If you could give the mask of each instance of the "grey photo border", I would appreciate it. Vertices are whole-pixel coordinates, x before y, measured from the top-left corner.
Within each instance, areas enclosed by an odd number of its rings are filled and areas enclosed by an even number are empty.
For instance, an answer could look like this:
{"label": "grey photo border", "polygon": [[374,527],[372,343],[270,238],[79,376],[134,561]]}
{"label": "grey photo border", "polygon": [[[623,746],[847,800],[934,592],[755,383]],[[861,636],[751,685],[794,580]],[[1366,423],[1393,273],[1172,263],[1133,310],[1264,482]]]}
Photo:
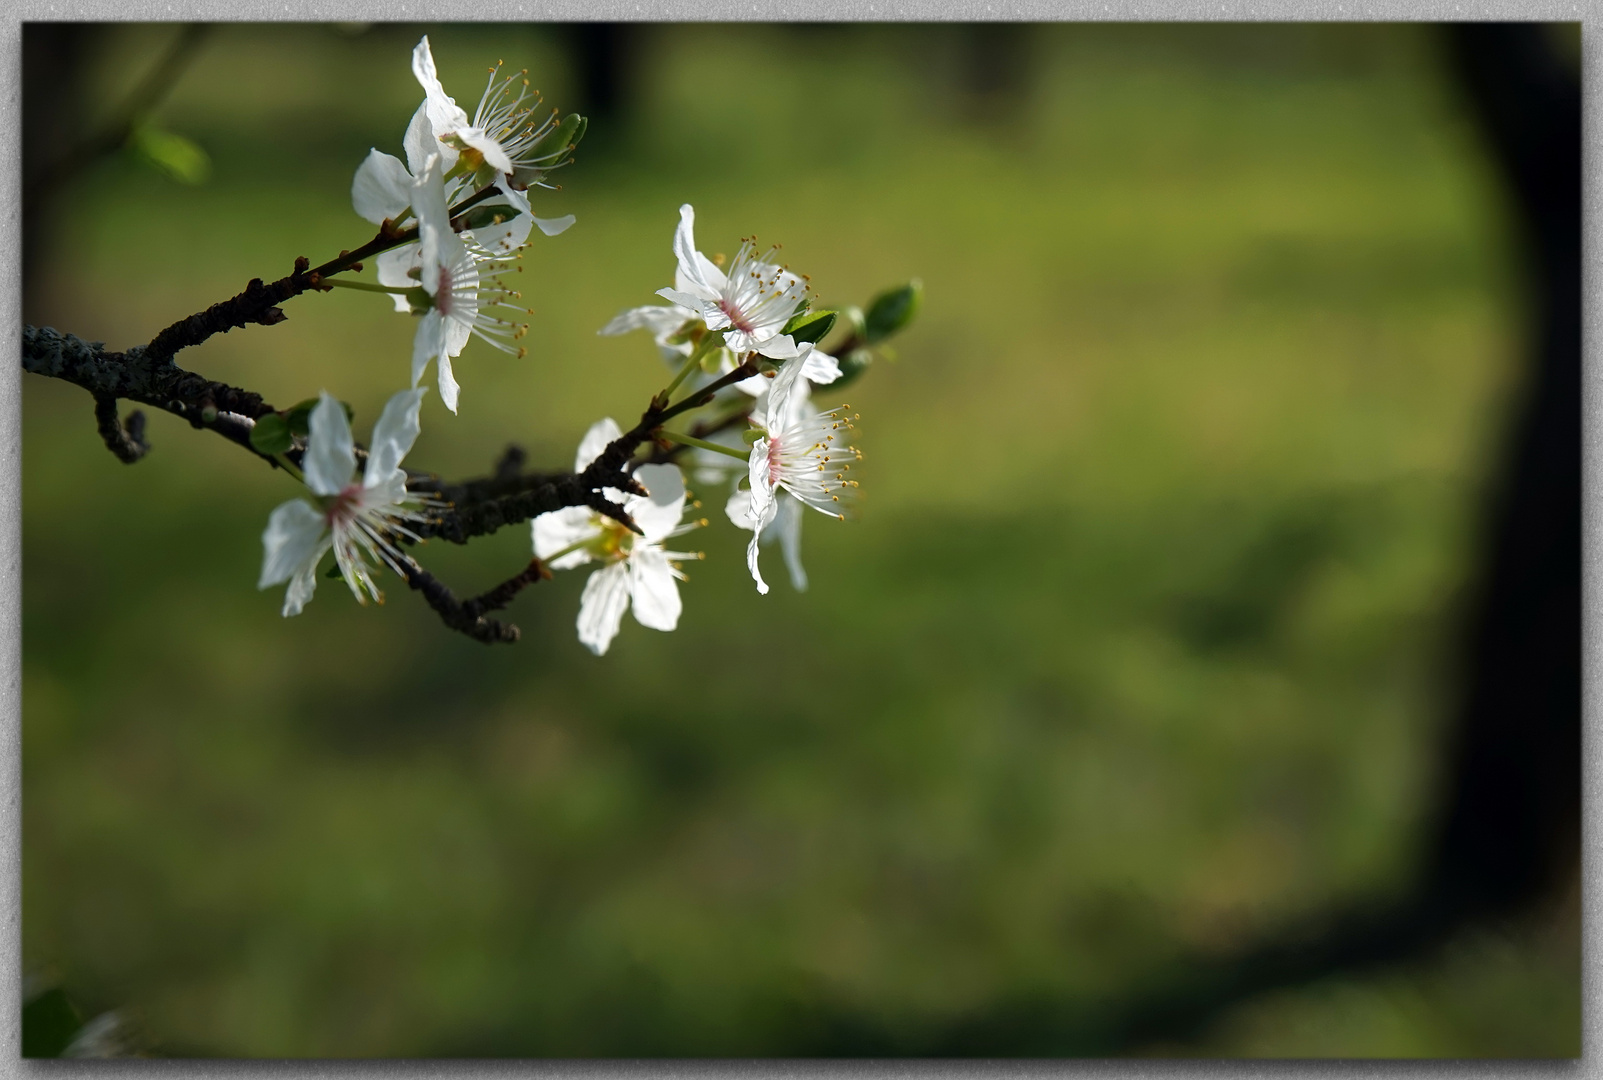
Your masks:
{"label": "grey photo border", "polygon": [[[402,1080],[442,1077],[747,1077],[782,1080],[816,1077],[1115,1077],[1127,1080],[1179,1077],[1262,1077],[1593,1076],[1598,1045],[1599,1007],[1599,750],[1591,729],[1597,709],[1600,674],[1597,636],[1599,503],[1596,488],[1603,447],[1599,424],[1603,385],[1596,363],[1599,337],[1599,136],[1603,121],[1598,42],[1583,24],[1584,297],[1585,304],[1583,556],[1585,567],[1583,606],[1583,1058],[1574,1061],[1168,1060],[663,1060],[365,1060],[361,1061],[179,1060],[80,1062],[22,1060],[17,1012],[0,1034],[0,1078],[87,1069],[98,1077],[298,1074],[308,1078],[373,1077]],[[1014,0],[783,0],[764,4],[746,0],[437,0],[76,0],[25,0],[10,5],[0,63],[5,91],[0,106],[4,129],[21,131],[21,23],[25,21],[521,21],[617,20],[628,21],[963,21],[1403,21],[1526,20],[1591,22],[1592,4],[1551,0]],[[0,970],[11,970],[14,1008],[21,1002],[21,501],[0,500],[0,719]],[[0,309],[15,334],[20,328],[20,139],[12,137],[0,152],[7,160],[0,187],[8,247]],[[12,365],[0,381],[0,470],[20,493],[22,369]]]}

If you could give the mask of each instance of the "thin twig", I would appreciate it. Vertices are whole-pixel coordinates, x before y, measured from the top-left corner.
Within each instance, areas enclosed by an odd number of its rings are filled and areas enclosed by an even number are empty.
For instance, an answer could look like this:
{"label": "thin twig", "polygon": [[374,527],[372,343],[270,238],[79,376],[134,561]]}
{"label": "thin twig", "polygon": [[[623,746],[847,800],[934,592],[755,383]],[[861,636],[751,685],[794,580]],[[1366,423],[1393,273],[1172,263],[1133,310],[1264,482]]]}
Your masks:
{"label": "thin twig", "polygon": [[477,597],[459,600],[451,590],[409,556],[401,555],[400,565],[411,588],[421,593],[446,626],[485,644],[517,642],[522,632],[516,625],[487,617],[486,612],[502,609],[524,588],[541,580],[547,580],[552,576],[539,559],[535,559],[519,574]]}
{"label": "thin twig", "polygon": [[97,393],[94,397],[97,427],[108,449],[124,463],[132,464],[140,460],[149,450],[149,444],[144,440],[145,417],[143,412],[136,410],[130,414],[125,427],[119,417],[116,397]]}

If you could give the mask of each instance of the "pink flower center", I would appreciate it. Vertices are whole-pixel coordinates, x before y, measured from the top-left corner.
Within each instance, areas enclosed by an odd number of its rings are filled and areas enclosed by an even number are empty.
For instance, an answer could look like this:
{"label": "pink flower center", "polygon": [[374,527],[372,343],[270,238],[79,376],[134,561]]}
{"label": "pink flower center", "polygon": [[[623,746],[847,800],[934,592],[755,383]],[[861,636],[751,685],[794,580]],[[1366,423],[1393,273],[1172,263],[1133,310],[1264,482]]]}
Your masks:
{"label": "pink flower center", "polygon": [[719,303],[719,308],[730,320],[733,327],[743,332],[750,333],[754,331],[755,326],[729,299],[721,299]]}
{"label": "pink flower center", "polygon": [[439,278],[435,300],[436,305],[442,316],[449,316],[452,312],[454,304],[452,289],[452,277],[450,269],[442,265],[439,270]]}
{"label": "pink flower center", "polygon": [[781,444],[778,434],[770,435],[767,452],[769,465],[769,474],[770,482],[777,484],[781,478],[783,470],[781,458]]}
{"label": "pink flower center", "polygon": [[324,514],[330,526],[343,526],[349,524],[355,517],[360,505],[362,490],[360,485],[352,483],[336,495]]}

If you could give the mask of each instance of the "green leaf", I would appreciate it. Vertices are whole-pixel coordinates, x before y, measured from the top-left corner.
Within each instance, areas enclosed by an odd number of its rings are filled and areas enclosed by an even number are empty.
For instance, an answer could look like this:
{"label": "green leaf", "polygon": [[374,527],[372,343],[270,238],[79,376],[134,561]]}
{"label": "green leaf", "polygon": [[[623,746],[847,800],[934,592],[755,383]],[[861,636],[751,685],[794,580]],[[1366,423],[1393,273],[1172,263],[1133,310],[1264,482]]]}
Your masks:
{"label": "green leaf", "polygon": [[190,185],[203,184],[211,174],[211,160],[204,150],[184,136],[164,130],[148,123],[137,126],[129,137],[128,145],[134,155],[179,182]]}
{"label": "green leaf", "polygon": [[343,575],[342,569],[337,561],[330,566],[323,576],[329,579],[340,579]]}
{"label": "green leaf", "polygon": [[798,314],[787,323],[782,333],[789,334],[798,345],[808,342],[818,342],[833,329],[837,316],[837,311],[827,309]]}
{"label": "green leaf", "polygon": [[250,435],[250,442],[258,452],[267,455],[274,455],[286,452],[292,445],[293,435],[289,425],[283,416],[277,413],[270,413],[256,419]]}
{"label": "green leaf", "polygon": [[885,339],[905,329],[917,314],[922,302],[922,283],[917,278],[906,285],[883,293],[872,302],[864,318],[864,340],[871,344]]}
{"label": "green leaf", "polygon": [[283,413],[285,419],[291,432],[296,435],[305,436],[309,433],[309,418],[311,410],[317,405],[319,399],[313,398],[299,402]]}

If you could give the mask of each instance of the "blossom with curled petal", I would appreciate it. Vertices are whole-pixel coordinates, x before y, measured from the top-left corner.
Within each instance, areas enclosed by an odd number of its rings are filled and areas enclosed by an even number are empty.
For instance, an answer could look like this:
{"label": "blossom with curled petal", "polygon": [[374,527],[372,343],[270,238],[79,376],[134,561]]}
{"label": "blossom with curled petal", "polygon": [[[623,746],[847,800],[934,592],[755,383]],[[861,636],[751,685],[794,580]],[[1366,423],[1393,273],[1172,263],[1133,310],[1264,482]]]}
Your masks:
{"label": "blossom with curled petal", "polygon": [[[425,103],[413,116],[403,139],[406,163],[373,148],[356,172],[352,186],[352,203],[357,214],[377,226],[387,221],[398,224],[411,216],[415,185],[424,173],[430,157],[441,153],[433,134]],[[533,216],[527,196],[502,178],[496,182],[498,193],[477,205],[502,219],[462,233],[469,248],[504,257],[523,246],[535,226],[546,236],[556,236],[575,223],[573,214],[550,219]],[[419,282],[422,243],[414,241],[381,252],[374,259],[380,284],[394,288],[406,288]],[[444,202],[449,208],[470,194],[471,178],[442,179]],[[394,295],[396,310],[403,313],[411,310],[405,295]]]}
{"label": "blossom with curled petal", "polygon": [[687,203],[680,208],[681,219],[672,245],[678,264],[675,287],[658,290],[658,294],[702,319],[708,331],[723,331],[725,347],[733,354],[755,352],[773,359],[786,359],[800,355],[795,341],[782,330],[792,317],[806,308],[809,290],[805,279],[757,255],[753,239],[745,239],[726,273],[694,247],[694,209]]}
{"label": "blossom with curled petal", "polygon": [[[610,488],[604,491],[632,517],[644,535],[635,534],[615,520],[585,507],[570,507],[536,517],[531,525],[534,553],[554,569],[569,569],[594,561],[604,564],[587,579],[576,624],[579,640],[597,656],[605,654],[631,605],[636,620],[645,627],[665,631],[675,630],[682,607],[676,580],[685,578],[675,563],[680,560],[701,558],[699,554],[665,551],[662,542],[696,527],[698,523],[680,525],[687,496],[680,472],[675,465],[642,465],[633,475],[650,493],[648,497],[626,495]],[[580,443],[574,470],[581,473],[622,431],[608,417],[592,426]]]}
{"label": "blossom with curled petal", "polygon": [[[862,454],[846,442],[853,428],[844,407],[821,412],[811,409],[803,356],[784,364],[772,382],[759,421],[753,421],[762,434],[752,445],[748,465],[749,491],[743,513],[734,499],[726,510],[736,525],[753,530],[747,553],[748,566],[761,594],[769,591],[758,566],[759,540],[779,514],[778,495],[782,491],[799,503],[843,521],[842,500],[853,496],[858,484],[846,475]],[[812,348],[809,342],[801,347],[804,353]]]}
{"label": "blossom with curled petal", "polygon": [[558,126],[556,113],[536,115],[534,108],[540,97],[529,89],[526,71],[500,78],[500,62],[492,70],[478,106],[471,120],[453,98],[446,94],[438,76],[426,34],[413,51],[412,71],[425,92],[424,108],[448,170],[465,163],[462,174],[481,177],[485,167],[526,187],[525,178],[539,184],[542,173],[558,164],[568,147],[536,153],[543,139]]}
{"label": "blossom with curled petal", "polygon": [[315,591],[317,565],[332,547],[341,574],[359,602],[384,600],[370,573],[378,562],[404,577],[393,536],[416,538],[406,524],[422,518],[427,501],[408,492],[400,464],[419,434],[419,410],[425,389],[411,389],[392,395],[376,424],[365,470],[358,478],[354,444],[344,406],[325,391],[310,413],[307,445],[302,464],[305,483],[316,498],[316,505],[303,499],[288,500],[275,509],[263,534],[264,558],[258,588],[289,582],[282,611],[286,617],[298,614]]}

